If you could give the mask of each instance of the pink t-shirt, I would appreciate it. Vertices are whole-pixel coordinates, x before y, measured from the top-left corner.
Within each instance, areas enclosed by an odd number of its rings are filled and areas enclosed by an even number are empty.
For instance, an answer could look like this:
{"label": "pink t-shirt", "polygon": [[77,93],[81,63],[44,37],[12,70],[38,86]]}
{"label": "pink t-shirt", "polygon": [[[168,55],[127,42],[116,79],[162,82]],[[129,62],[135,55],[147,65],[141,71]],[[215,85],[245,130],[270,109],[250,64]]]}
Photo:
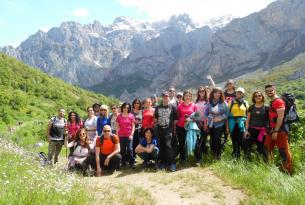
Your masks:
{"label": "pink t-shirt", "polygon": [[184,104],[186,103],[182,103],[178,105],[177,111],[178,115],[178,119],[177,126],[182,127],[184,127],[185,123],[185,115],[186,115],[190,116],[193,112],[197,111],[197,108],[195,104],[194,103],[190,103],[189,105]]}
{"label": "pink t-shirt", "polygon": [[132,130],[132,126],[135,121],[134,116],[133,114],[129,113],[127,117],[122,116],[122,114],[119,114],[116,119],[116,123],[117,122],[119,126],[118,135],[121,137],[129,137],[131,134]]}
{"label": "pink t-shirt", "polygon": [[81,120],[77,125],[77,123],[73,123],[69,122],[67,124],[68,134],[72,136],[73,139],[75,139],[77,131],[83,126],[83,124]]}
{"label": "pink t-shirt", "polygon": [[207,101],[197,101],[199,102],[195,103],[197,110],[198,112],[199,110],[200,116],[202,121],[204,121],[204,114],[207,107],[208,103]]}
{"label": "pink t-shirt", "polygon": [[151,110],[144,110],[142,113],[142,128],[153,128],[154,126],[154,109],[149,109]]}

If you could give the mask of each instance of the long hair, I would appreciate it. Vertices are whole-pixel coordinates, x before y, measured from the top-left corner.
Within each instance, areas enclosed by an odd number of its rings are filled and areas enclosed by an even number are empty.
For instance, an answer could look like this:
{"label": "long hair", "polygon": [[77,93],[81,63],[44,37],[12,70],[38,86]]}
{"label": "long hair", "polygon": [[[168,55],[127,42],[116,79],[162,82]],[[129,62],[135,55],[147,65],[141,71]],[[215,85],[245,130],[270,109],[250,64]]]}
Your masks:
{"label": "long hair", "polygon": [[132,112],[131,111],[131,107],[130,103],[126,102],[124,102],[121,106],[121,113],[123,113],[123,109],[125,106],[129,106],[128,109],[128,113]]}
{"label": "long hair", "polygon": [[183,98],[182,98],[184,102],[185,100],[185,95],[190,94],[192,98],[192,92],[189,90],[187,90],[183,92]]}
{"label": "long hair", "polygon": [[201,100],[200,97],[199,93],[203,90],[205,93],[203,98],[205,98],[202,100],[207,101],[208,101],[208,92],[206,87],[200,86],[197,91],[197,96],[195,102],[196,103]]}
{"label": "long hair", "polygon": [[224,95],[222,90],[221,89],[221,88],[216,87],[214,88],[213,88],[210,94],[209,100],[210,104],[212,102],[214,98],[214,94],[218,92],[220,92],[220,102],[223,103],[224,101]]}
{"label": "long hair", "polygon": [[134,109],[135,105],[135,103],[139,103],[139,110],[143,109],[142,108],[142,104],[140,99],[139,98],[135,98],[132,103],[132,109]]}
{"label": "long hair", "polygon": [[70,113],[69,111],[68,118],[68,122],[70,122],[71,124],[72,120],[72,114],[76,115],[75,116],[75,120],[76,124],[79,124],[80,123],[80,119],[78,114],[76,112],[72,111]]}
{"label": "long hair", "polygon": [[85,147],[89,148],[89,139],[90,139],[88,134],[85,128],[82,128],[78,130],[76,134],[76,142],[79,143],[80,143],[81,139],[80,138],[80,133],[83,133],[81,132],[85,133],[85,144],[84,142]]}

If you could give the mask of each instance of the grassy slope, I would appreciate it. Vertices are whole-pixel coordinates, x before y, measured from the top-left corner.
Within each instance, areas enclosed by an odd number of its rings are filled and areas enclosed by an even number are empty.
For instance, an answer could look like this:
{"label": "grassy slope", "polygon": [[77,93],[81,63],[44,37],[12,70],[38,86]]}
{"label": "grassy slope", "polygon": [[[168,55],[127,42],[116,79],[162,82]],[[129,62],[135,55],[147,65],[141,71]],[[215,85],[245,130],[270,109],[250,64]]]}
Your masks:
{"label": "grassy slope", "polygon": [[[0,132],[6,131],[10,127],[14,127],[18,121],[26,123],[23,127],[19,129],[14,133],[13,138],[17,140],[19,144],[25,145],[34,143],[41,139],[44,139],[44,132],[46,125],[46,121],[52,116],[57,114],[57,109],[62,107],[65,108],[67,113],[72,110],[77,111],[83,118],[86,114],[86,108],[96,102],[103,104],[119,103],[117,100],[76,87],[68,84],[58,79],[51,77],[36,69],[30,67],[14,59],[3,54],[0,54]],[[43,124],[39,124],[40,120]]]}

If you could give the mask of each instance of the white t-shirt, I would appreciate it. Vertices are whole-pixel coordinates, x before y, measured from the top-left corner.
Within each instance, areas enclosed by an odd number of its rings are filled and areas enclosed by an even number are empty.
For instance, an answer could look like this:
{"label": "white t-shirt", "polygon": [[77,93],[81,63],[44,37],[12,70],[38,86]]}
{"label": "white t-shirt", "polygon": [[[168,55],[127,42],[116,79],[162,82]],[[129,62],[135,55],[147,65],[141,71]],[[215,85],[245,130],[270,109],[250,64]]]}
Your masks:
{"label": "white t-shirt", "polygon": [[87,129],[92,130],[90,129],[95,129],[95,131],[87,131],[87,132],[89,136],[91,141],[94,140],[94,139],[97,134],[96,130],[97,126],[97,118],[98,117],[94,116],[91,118],[86,119],[85,124],[84,122],[84,127]]}

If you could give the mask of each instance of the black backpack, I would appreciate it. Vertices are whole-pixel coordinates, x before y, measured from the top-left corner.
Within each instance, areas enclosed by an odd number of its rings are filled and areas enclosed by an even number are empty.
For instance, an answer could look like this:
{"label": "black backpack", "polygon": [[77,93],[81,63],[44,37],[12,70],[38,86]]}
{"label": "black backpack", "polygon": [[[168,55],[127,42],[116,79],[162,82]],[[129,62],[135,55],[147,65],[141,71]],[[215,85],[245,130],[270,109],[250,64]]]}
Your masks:
{"label": "black backpack", "polygon": [[[54,124],[56,120],[56,117],[53,117],[52,120],[51,128],[50,129],[50,133],[49,133],[51,137],[55,137],[55,136],[59,138],[61,136],[66,137],[64,136],[65,134],[65,127],[59,128],[60,127],[55,127]],[[64,123],[66,126],[66,119],[64,119]]]}
{"label": "black backpack", "polygon": [[[284,93],[281,95],[281,99],[285,102],[285,110],[283,122],[282,126],[286,132],[289,132],[291,124],[297,122],[299,122],[299,115],[298,115],[296,106],[295,102],[295,98],[293,94],[289,93]],[[272,104],[274,101],[274,100],[270,102],[270,108],[272,108]],[[276,117],[274,120],[275,120],[276,123]]]}

